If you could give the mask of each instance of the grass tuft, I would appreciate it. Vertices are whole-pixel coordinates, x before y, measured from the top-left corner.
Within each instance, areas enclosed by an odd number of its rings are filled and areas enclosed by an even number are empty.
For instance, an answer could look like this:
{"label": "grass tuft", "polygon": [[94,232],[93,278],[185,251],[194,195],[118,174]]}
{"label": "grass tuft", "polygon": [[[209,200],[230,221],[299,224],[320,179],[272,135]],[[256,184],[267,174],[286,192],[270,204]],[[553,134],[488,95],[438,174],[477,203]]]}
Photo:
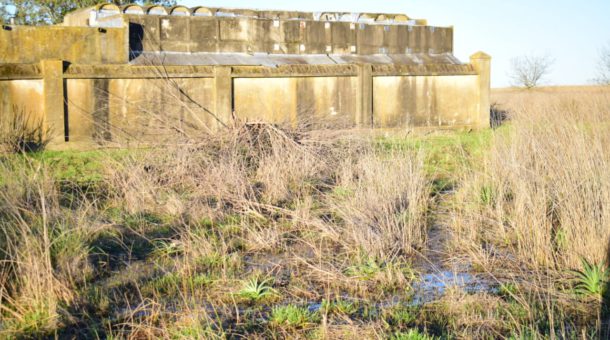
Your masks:
{"label": "grass tuft", "polygon": [[271,279],[261,280],[259,277],[249,279],[245,282],[242,289],[238,293],[239,296],[250,301],[257,302],[262,300],[273,296],[277,294],[276,290],[270,285]]}
{"label": "grass tuft", "polygon": [[269,321],[274,325],[280,327],[291,329],[303,328],[312,324],[319,322],[319,317],[318,313],[308,311],[307,308],[295,306],[296,305],[289,305],[283,306],[274,307]]}
{"label": "grass tuft", "polygon": [[605,294],[610,276],[610,269],[603,263],[593,264],[588,262],[586,259],[582,259],[582,269],[574,272],[576,280],[574,291],[578,294],[585,296],[589,296],[601,301]]}

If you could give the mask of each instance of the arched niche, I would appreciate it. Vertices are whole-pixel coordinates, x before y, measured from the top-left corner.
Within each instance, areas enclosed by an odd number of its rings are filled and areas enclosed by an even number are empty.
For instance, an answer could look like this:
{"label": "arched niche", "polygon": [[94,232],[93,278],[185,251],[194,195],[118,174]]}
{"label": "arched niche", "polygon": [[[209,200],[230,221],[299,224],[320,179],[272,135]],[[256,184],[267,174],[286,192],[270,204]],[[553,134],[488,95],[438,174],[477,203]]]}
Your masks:
{"label": "arched niche", "polygon": [[377,16],[372,14],[367,13],[363,13],[359,15],[357,21],[360,23],[374,23]]}
{"label": "arched niche", "polygon": [[320,16],[319,20],[322,21],[338,21],[338,16],[340,16],[336,13],[322,13]]}
{"label": "arched niche", "polygon": [[191,14],[190,9],[184,6],[175,6],[170,9],[170,13],[169,14],[173,16],[190,16]]}
{"label": "arched niche", "polygon": [[388,15],[384,14],[380,14],[375,18],[375,22],[378,23],[389,23],[393,22],[392,17]]}
{"label": "arched niche", "polygon": [[107,16],[119,14],[121,13],[121,11],[119,7],[113,4],[102,4],[98,6],[97,11],[100,16]]}
{"label": "arched niche", "polygon": [[122,12],[125,14],[139,15],[143,15],[144,14],[144,10],[141,6],[135,5],[128,5],[123,7]]}
{"label": "arched niche", "polygon": [[149,15],[168,15],[166,8],[162,6],[151,6],[147,8],[146,13]]}
{"label": "arched niche", "polygon": [[399,14],[394,17],[394,21],[398,23],[400,23],[407,24],[410,20],[410,19],[407,15]]}
{"label": "arched niche", "polygon": [[205,7],[196,7],[192,9],[192,15],[195,16],[214,16],[214,12],[210,9]]}

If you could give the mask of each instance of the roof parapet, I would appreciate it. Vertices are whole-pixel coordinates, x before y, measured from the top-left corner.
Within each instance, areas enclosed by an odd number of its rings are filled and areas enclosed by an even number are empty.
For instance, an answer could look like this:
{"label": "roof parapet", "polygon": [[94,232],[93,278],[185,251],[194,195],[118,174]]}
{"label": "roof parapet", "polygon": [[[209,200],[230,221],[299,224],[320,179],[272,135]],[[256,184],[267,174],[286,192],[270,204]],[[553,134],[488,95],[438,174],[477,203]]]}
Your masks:
{"label": "roof parapet", "polygon": [[299,20],[330,21],[357,23],[362,23],[372,25],[427,25],[427,21],[422,19],[414,19],[404,14],[378,13],[329,12],[307,12],[285,11],[261,10],[226,8],[214,8],[199,6],[191,8],[183,6],[164,7],[159,5],[143,6],[136,4],[131,4],[120,6],[109,3],[105,3],[91,7],[75,11],[66,15],[65,22],[82,22],[82,20],[73,20],[79,16],[83,17],[83,13],[94,12],[97,19],[120,14],[141,15],[153,15],[198,16],[243,17],[264,19]]}

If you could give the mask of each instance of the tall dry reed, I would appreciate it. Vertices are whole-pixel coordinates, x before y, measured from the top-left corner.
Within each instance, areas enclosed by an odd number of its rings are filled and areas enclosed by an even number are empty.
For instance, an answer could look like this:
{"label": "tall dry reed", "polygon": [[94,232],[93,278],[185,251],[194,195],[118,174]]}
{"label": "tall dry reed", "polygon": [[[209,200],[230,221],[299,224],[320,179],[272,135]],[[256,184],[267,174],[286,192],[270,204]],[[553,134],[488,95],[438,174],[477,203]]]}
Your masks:
{"label": "tall dry reed", "polygon": [[455,226],[459,236],[457,241],[463,245],[486,244],[516,256],[521,263],[538,268],[579,268],[582,258],[598,263],[607,259],[610,237],[610,109],[610,96],[609,92],[573,93],[534,92],[511,95],[504,105],[510,111],[511,123],[495,134],[489,155],[481,168],[465,178]]}
{"label": "tall dry reed", "polygon": [[60,202],[61,198],[56,181],[52,178],[45,165],[26,158],[17,157],[2,159],[0,165],[0,309],[3,326],[0,333],[10,337],[25,332],[41,335],[56,328],[65,309],[76,297],[75,289],[84,283],[93,269],[88,261],[89,251],[88,242],[95,229],[88,215],[90,206],[84,203],[73,209],[64,208]]}
{"label": "tall dry reed", "polygon": [[412,154],[370,150],[363,154],[358,154],[341,162],[337,170],[338,184],[331,197],[330,203],[344,224],[344,237],[370,255],[383,259],[390,259],[399,254],[407,254],[423,246],[426,236],[426,213],[430,191],[430,187],[423,168],[423,158]]}

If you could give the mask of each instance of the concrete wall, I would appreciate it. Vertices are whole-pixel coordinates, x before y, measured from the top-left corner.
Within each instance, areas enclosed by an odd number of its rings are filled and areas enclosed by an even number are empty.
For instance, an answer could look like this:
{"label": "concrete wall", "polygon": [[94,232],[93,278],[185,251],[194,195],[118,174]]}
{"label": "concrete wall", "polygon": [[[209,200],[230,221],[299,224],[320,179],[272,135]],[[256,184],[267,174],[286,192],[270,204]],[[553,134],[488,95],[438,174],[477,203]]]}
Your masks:
{"label": "concrete wall", "polygon": [[[101,144],[152,141],[160,142],[176,136],[176,128],[186,132],[215,127],[214,119],[203,109],[215,110],[213,78],[172,78],[171,80],[161,79],[67,79],[67,113],[69,125],[68,137],[71,143],[85,144],[93,142]],[[179,93],[178,88],[183,89],[191,99],[184,98],[184,94]]]}
{"label": "concrete wall", "polygon": [[234,78],[234,109],[238,118],[245,120],[263,120],[278,123],[290,123],[305,122],[316,124],[332,122],[337,125],[348,127],[353,127],[356,123],[356,98],[358,98],[357,78],[348,76],[334,77],[322,77],[268,78]]}
{"label": "concrete wall", "polygon": [[374,25],[344,22],[329,22],[309,20],[294,20],[246,18],[153,16],[125,15],[130,31],[131,49],[135,51],[214,52],[255,52],[277,54],[362,54],[451,53],[453,49],[453,27],[414,26],[402,25]]}
{"label": "concrete wall", "polygon": [[58,59],[77,64],[126,64],[142,52],[225,53],[262,53],[276,55],[317,55],[332,54],[348,58],[387,55],[398,64],[407,62],[412,63],[412,58],[424,58],[423,63],[430,63],[425,56],[451,55],[453,48],[453,28],[399,25],[373,25],[344,22],[327,22],[311,20],[297,20],[209,17],[193,17],[142,15],[117,15],[99,19],[112,27],[54,26],[50,27],[4,26],[0,30],[0,64],[19,63],[37,63],[44,59]]}
{"label": "concrete wall", "polygon": [[0,63],[36,63],[44,59],[60,59],[75,63],[102,64],[126,63],[128,59],[127,31],[121,28],[64,27],[60,26],[35,27],[25,26],[3,26],[0,30]]}
{"label": "concrete wall", "polygon": [[133,58],[141,52],[226,52],[284,54],[305,54],[371,55],[376,54],[403,55],[415,53],[434,54],[453,53],[453,27],[366,24],[334,21],[330,22],[311,20],[267,19],[244,17],[187,17],[167,15],[115,15],[98,19],[97,24],[104,27],[68,26],[75,21],[81,25],[89,19],[74,16],[63,26],[36,27],[20,26],[3,26],[0,30],[0,63],[36,63],[43,59],[59,59],[78,64],[126,64],[131,50]]}
{"label": "concrete wall", "polygon": [[479,124],[478,118],[474,113],[479,111],[478,75],[465,75],[463,76],[384,76],[374,77],[373,94],[374,92],[373,113],[374,127],[387,128],[399,128],[407,126],[448,127],[470,126]]}
{"label": "concrete wall", "polygon": [[284,65],[276,67],[250,66],[173,66],[91,65],[66,64],[60,60],[45,60],[38,64],[0,65],[0,114],[4,115],[15,110],[39,117],[50,130],[51,148],[84,148],[115,143],[163,142],[176,136],[217,130],[230,123],[234,116],[243,121],[262,121],[293,124],[302,122],[346,128],[350,127],[411,129],[417,127],[456,127],[483,128],[489,125],[489,56],[478,52],[467,65],[357,65],[349,64],[327,65]]}
{"label": "concrete wall", "polygon": [[33,123],[42,122],[44,109],[42,97],[44,92],[42,80],[0,80],[0,120],[12,119],[11,115],[24,115]]}
{"label": "concrete wall", "polygon": [[[301,122],[340,127],[395,128],[462,126],[480,128],[487,126],[489,121],[490,56],[480,52],[473,55],[469,64],[461,64],[453,55],[453,27],[427,27],[425,21],[413,20],[404,15],[374,14],[281,12],[207,8],[117,6],[107,3],[69,14],[63,26],[33,27],[3,25],[0,30],[0,115],[17,111],[38,117],[50,131],[51,148],[88,146],[119,142],[162,142],[165,138],[221,128],[230,123],[233,118],[295,124]],[[148,56],[160,57],[159,64],[148,63]],[[137,59],[142,52],[179,52],[175,53],[148,53]]]}

